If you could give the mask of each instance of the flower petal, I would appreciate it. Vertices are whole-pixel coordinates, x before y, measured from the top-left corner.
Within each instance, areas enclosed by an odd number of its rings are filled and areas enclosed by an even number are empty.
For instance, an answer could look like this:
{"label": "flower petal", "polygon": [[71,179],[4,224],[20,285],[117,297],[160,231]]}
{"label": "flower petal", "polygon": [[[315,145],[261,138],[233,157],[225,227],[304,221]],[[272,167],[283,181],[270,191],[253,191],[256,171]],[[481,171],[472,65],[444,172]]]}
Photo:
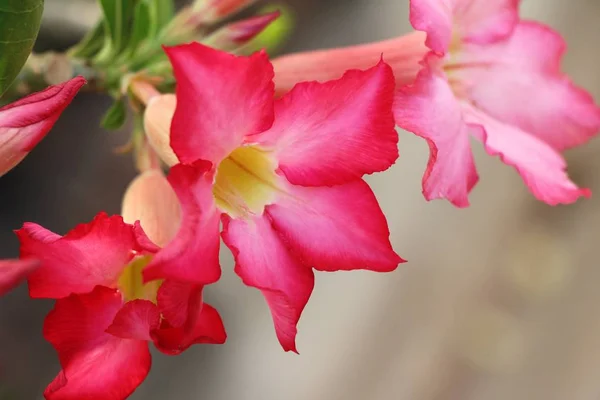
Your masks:
{"label": "flower petal", "polygon": [[386,220],[373,193],[364,181],[358,180],[346,184],[330,187],[313,187],[289,186],[286,191],[290,196],[282,196],[276,203],[266,207],[266,213],[272,217],[273,228],[278,231],[286,244],[303,263],[319,270],[329,271],[363,269],[381,272],[394,271],[402,260],[393,250],[389,241],[389,231]]}
{"label": "flower petal", "polygon": [[125,339],[133,339],[147,341],[152,340],[150,332],[158,328],[160,321],[160,313],[156,305],[150,301],[137,299],[126,303],[117,313],[111,325],[105,331],[114,336]]}
{"label": "flower petal", "polygon": [[263,146],[274,148],[281,169],[289,181],[295,184],[307,186],[318,186],[338,184],[361,178],[365,174],[382,171],[390,167],[398,157],[397,138],[392,110],[395,84],[391,68],[382,61],[378,65],[366,71],[348,71],[341,79],[325,83],[309,82],[297,84],[292,91],[276,102],[275,112],[276,116],[273,127],[263,134],[250,138]]}
{"label": "flower petal", "polygon": [[487,43],[502,39],[511,34],[519,19],[518,10],[519,0],[410,0],[410,19],[412,26],[416,29],[427,33],[426,45],[439,55],[447,54],[453,40],[460,39],[468,42]]}
{"label": "flower petal", "polygon": [[477,136],[483,141],[486,151],[491,155],[498,155],[504,163],[513,166],[521,176],[525,183],[536,198],[550,205],[574,203],[580,196],[591,197],[591,192],[587,189],[578,188],[568,177],[566,171],[566,162],[558,152],[548,145],[537,138],[510,125],[504,124],[472,108],[467,108],[464,114],[466,121],[470,124],[481,127]]}
{"label": "flower petal", "polygon": [[218,163],[242,143],[245,136],[259,133],[270,128],[273,122],[273,98],[274,94],[273,69],[265,52],[256,53],[250,57],[236,56],[204,46],[198,43],[193,43],[165,49],[172,63],[177,83],[176,91],[177,103],[171,127],[171,145],[181,162],[190,163],[200,159]]}
{"label": "flower petal", "polygon": [[211,163],[200,161],[190,165],[179,164],[171,168],[168,179],[179,199],[182,209],[182,220],[181,225],[174,239],[155,255],[152,261],[143,272],[145,281],[160,279],[170,279],[198,284],[208,284],[216,282],[219,278],[221,273],[219,262],[219,221],[220,216],[215,205],[212,190],[213,171]]}
{"label": "flower petal", "polygon": [[0,260],[0,296],[4,295],[19,285],[35,270],[39,267],[40,263],[38,259],[17,259],[15,260]]}
{"label": "flower petal", "polygon": [[397,93],[395,105],[395,116],[397,125],[426,139],[430,147],[430,157],[426,171],[423,177],[423,193],[426,199],[446,198],[457,207],[465,207],[469,205],[468,194],[477,182],[478,178],[469,141],[469,130],[462,117],[462,110],[451,89],[444,78],[425,68],[419,75],[414,85],[402,88]]}
{"label": "flower petal", "polygon": [[205,303],[198,310],[198,316],[193,319],[195,325],[188,327],[171,327],[167,320],[163,320],[161,328],[153,332],[153,337],[156,348],[165,354],[174,355],[179,354],[194,344],[221,344],[225,343],[227,337],[223,323],[216,309]]}
{"label": "flower petal", "polygon": [[44,337],[56,348],[63,369],[54,381],[49,385],[44,394],[47,400],[122,400],[129,396],[145,378],[150,368],[151,360],[146,341],[117,338],[105,332],[122,305],[121,295],[115,290],[98,286],[91,293],[80,295],[73,295],[57,301],[54,308],[47,317],[44,324]]}
{"label": "flower petal", "polygon": [[41,92],[35,93],[17,101],[0,108],[0,176],[5,174],[19,163],[46,135],[58,119],[63,111],[70,103],[81,87],[86,83],[82,77],[76,77],[64,83],[50,87]]}
{"label": "flower petal", "polygon": [[532,22],[521,22],[511,37],[504,43],[478,47],[470,46],[465,47],[465,62],[485,64],[485,68],[470,69],[463,72],[465,78],[474,83],[469,92],[470,97],[476,106],[491,116],[506,123],[514,125],[544,141],[557,150],[562,150],[582,144],[598,133],[600,129],[600,108],[594,104],[594,100],[588,93],[577,87],[564,75],[560,72],[560,61],[565,49],[564,42],[558,33],[543,25]]}
{"label": "flower petal", "polygon": [[172,327],[180,327],[185,325],[189,321],[197,316],[199,310],[202,306],[202,291],[203,287],[199,285],[190,284],[186,282],[181,282],[170,280],[165,280],[161,285],[157,294],[157,303],[160,311],[163,316],[169,323]]}
{"label": "flower petal", "polygon": [[21,229],[16,232],[21,243],[21,257],[40,259],[41,266],[29,276],[28,280],[31,297],[61,298],[73,293],[85,293],[91,291],[96,285],[113,286],[126,265],[133,257],[135,252],[143,250],[138,243],[132,226],[124,223],[120,216],[108,216],[104,213],[99,213],[91,223],[79,225],[62,238],[34,223],[25,223]]}
{"label": "flower petal", "polygon": [[448,51],[452,37],[453,23],[453,6],[456,0],[410,0],[410,20],[411,24],[415,30],[427,32],[426,45],[438,54],[444,54]]}
{"label": "flower petal", "polygon": [[224,227],[222,236],[225,243],[233,252],[236,262],[235,271],[246,285],[259,289],[263,294],[270,308],[274,323],[277,337],[284,350],[297,352],[295,341],[297,330],[296,326],[303,310],[312,292],[314,285],[314,275],[310,266],[304,265],[290,253],[266,216],[262,216],[247,221],[223,217]]}
{"label": "flower petal", "polygon": [[161,170],[150,170],[141,174],[132,181],[123,197],[122,208],[122,215],[125,221],[132,224],[139,220],[144,232],[153,242],[160,246],[164,246],[175,237],[181,222],[181,209],[178,198]]}

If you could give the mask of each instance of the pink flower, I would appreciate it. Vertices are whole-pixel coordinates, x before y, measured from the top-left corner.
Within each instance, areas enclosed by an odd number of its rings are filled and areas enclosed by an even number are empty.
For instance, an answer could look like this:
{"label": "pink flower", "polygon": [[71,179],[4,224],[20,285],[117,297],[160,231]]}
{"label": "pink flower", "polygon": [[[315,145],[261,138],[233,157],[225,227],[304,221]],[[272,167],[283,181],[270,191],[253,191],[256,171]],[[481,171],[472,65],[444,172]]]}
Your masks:
{"label": "pink flower", "polygon": [[423,60],[423,68],[414,84],[400,89],[396,99],[395,116],[397,125],[427,139],[432,154],[423,179],[423,193],[427,199],[445,198],[461,208],[469,205],[468,194],[478,180],[470,145],[470,136],[481,141],[489,155],[498,155],[503,162],[514,167],[536,198],[552,205],[575,202],[580,196],[590,197],[590,190],[578,188],[566,175],[566,161],[560,156],[561,151],[584,143],[598,132],[600,125],[600,111],[589,94],[575,86],[560,70],[560,61],[566,46],[559,34],[539,23],[518,20],[518,0],[411,0],[411,21],[415,29],[427,32],[426,43],[432,51]]}
{"label": "pink flower", "polygon": [[[391,167],[398,155],[392,111],[394,80],[390,68],[383,62],[366,71],[349,71],[340,80],[324,83],[301,83],[281,99],[274,100],[273,69],[264,52],[247,57],[236,57],[196,43],[167,49],[177,81],[177,103],[171,125],[170,144],[180,163],[171,168],[168,179],[179,198],[182,208],[182,224],[175,238],[159,252],[143,273],[146,280],[163,278],[205,284],[216,282],[221,274],[219,263],[219,227],[223,223],[222,239],[236,257],[235,271],[246,285],[260,289],[271,310],[278,339],[286,351],[295,351],[296,325],[313,289],[314,281],[313,268],[324,271],[367,269],[382,272],[393,271],[402,260],[391,248],[386,220],[363,176]],[[172,98],[151,101],[146,112],[146,123],[151,135],[164,135],[170,114],[167,110],[155,113],[157,105],[176,105]],[[168,160],[174,159],[169,149],[157,149]],[[153,145],[170,143],[164,139],[154,139]],[[162,122],[151,122],[157,118],[166,120]]]}
{"label": "pink flower", "polygon": [[0,108],[0,176],[4,175],[22,161],[25,157],[45,136],[53,126],[63,111],[70,103],[79,90],[84,85],[85,81],[82,77],[76,77],[62,84],[49,87],[43,91],[33,94]]}
{"label": "pink flower", "polygon": [[91,223],[79,225],[65,236],[58,235],[32,223],[26,223],[17,233],[21,243],[22,260],[39,259],[39,267],[28,276],[30,297],[58,299],[44,324],[44,336],[57,350],[62,370],[43,394],[49,400],[93,399],[124,400],[145,378],[150,368],[151,360],[147,342],[152,341],[160,351],[176,355],[194,343],[224,343],[226,335],[217,310],[202,302],[202,286],[168,280],[143,284],[141,272],[158,248],[145,235],[138,223],[131,225],[124,223],[122,218],[101,213]]}

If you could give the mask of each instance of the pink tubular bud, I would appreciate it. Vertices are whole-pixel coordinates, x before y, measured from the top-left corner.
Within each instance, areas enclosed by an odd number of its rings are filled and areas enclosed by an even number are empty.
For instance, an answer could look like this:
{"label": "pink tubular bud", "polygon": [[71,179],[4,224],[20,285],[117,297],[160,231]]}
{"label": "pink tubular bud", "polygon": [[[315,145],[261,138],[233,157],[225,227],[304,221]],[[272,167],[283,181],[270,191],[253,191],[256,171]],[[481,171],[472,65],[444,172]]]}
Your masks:
{"label": "pink tubular bud", "polygon": [[276,92],[280,95],[288,91],[296,84],[303,81],[316,81],[323,82],[340,78],[348,69],[367,69],[377,64],[382,59],[392,67],[398,85],[412,84],[420,68],[420,62],[429,50],[425,45],[425,34],[421,32],[414,32],[398,38],[368,44],[325,50],[297,53],[279,57],[273,60],[275,75]]}
{"label": "pink tubular bud", "polygon": [[232,51],[237,49],[244,45],[260,33],[272,22],[280,16],[280,11],[275,11],[270,13],[249,18],[231,23],[218,30],[206,39],[204,43],[213,47],[228,51]]}
{"label": "pink tubular bud", "polygon": [[50,130],[58,119],[63,111],[70,103],[81,87],[86,83],[82,77],[76,77],[62,84],[51,86],[43,91],[33,94],[0,108],[0,176],[4,175],[22,161],[26,156],[45,136]]}

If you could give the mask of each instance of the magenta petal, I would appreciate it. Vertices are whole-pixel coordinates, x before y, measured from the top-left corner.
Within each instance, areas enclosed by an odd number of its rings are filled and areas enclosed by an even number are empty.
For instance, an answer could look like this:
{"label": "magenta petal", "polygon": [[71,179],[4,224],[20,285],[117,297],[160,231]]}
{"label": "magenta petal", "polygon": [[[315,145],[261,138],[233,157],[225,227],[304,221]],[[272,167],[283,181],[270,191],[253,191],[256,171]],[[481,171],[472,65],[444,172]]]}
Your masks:
{"label": "magenta petal", "polygon": [[35,93],[17,101],[0,108],[0,176],[5,174],[15,166],[41,141],[50,130],[60,116],[63,111],[70,103],[81,87],[86,83],[82,77],[77,77],[59,85],[52,86],[41,92]]}
{"label": "magenta petal", "polygon": [[153,337],[156,348],[165,354],[174,355],[179,354],[194,344],[221,344],[225,343],[227,337],[223,323],[216,309],[205,303],[197,311],[197,316],[192,319],[193,324],[189,326],[179,327],[171,327],[167,320],[163,320],[162,326],[153,332]]}
{"label": "magenta petal", "polygon": [[312,292],[314,285],[314,276],[310,266],[304,265],[290,253],[279,236],[273,229],[267,216],[262,216],[248,221],[232,219],[224,216],[224,227],[222,235],[224,241],[234,254],[236,262],[235,271],[246,285],[259,289],[263,294],[270,308],[274,323],[277,336],[284,350],[296,352],[295,340],[297,332],[296,326],[303,310]]}
{"label": "magenta petal", "polygon": [[592,193],[587,189],[578,188],[569,178],[566,172],[566,162],[558,152],[548,145],[537,138],[512,126],[500,122],[469,107],[464,114],[468,123],[480,127],[478,137],[483,141],[486,151],[491,155],[498,155],[504,163],[515,167],[529,189],[536,198],[551,205],[574,203],[579,197],[589,197]]}
{"label": "magenta petal", "polygon": [[247,139],[273,149],[279,162],[279,167],[291,183],[306,186],[319,186],[339,184],[360,178],[364,175],[384,170],[390,167],[398,157],[398,139],[392,109],[395,84],[391,68],[382,61],[377,66],[365,71],[347,71],[341,79],[325,83],[309,82],[297,84],[292,91],[276,102],[275,110],[276,118],[272,128],[267,132]]}
{"label": "magenta petal", "polygon": [[19,285],[35,270],[39,267],[40,263],[38,259],[17,259],[15,260],[0,260],[0,296],[2,296]]}
{"label": "magenta petal", "polygon": [[120,216],[109,216],[101,212],[91,223],[79,225],[63,237],[48,231],[36,224],[27,223],[16,232],[21,243],[21,257],[40,259],[40,267],[30,274],[28,280],[31,297],[61,298],[73,293],[85,293],[90,291],[97,285],[112,287],[127,264],[136,253],[144,250],[138,242],[133,226],[124,223]]}
{"label": "magenta petal", "polygon": [[150,332],[158,328],[160,321],[160,313],[156,305],[150,301],[146,300],[134,300],[126,303],[117,313],[112,323],[105,331],[114,336],[125,339],[132,339],[148,341],[151,340]]}
{"label": "magenta petal", "polygon": [[198,284],[208,284],[216,282],[219,278],[221,273],[219,262],[219,249],[220,243],[219,234],[220,216],[216,208],[212,192],[213,173],[211,163],[200,161],[190,165],[178,164],[171,168],[168,178],[180,201],[182,210],[182,221],[176,236],[161,250],[157,253],[151,262],[143,271],[145,281],[160,279],[169,279]]}
{"label": "magenta petal", "polygon": [[115,290],[99,286],[87,294],[71,296],[57,300],[55,307],[48,315],[44,324],[44,336],[57,351],[63,369],[56,378],[47,388],[43,395],[49,400],[122,400],[128,397],[145,378],[150,368],[151,360],[147,342],[139,340],[123,339],[115,337],[105,332],[121,308],[123,302],[120,294]]}
{"label": "magenta petal", "polygon": [[160,311],[163,316],[169,323],[172,327],[180,327],[186,324],[190,324],[190,320],[196,317],[198,311],[202,306],[202,286],[189,283],[170,280],[165,280],[161,285],[157,294],[157,303]]}
{"label": "magenta petal", "polygon": [[395,115],[397,125],[427,140],[430,147],[430,159],[425,173],[423,177],[423,194],[427,200],[442,198],[448,199],[453,204],[458,207],[465,207],[469,205],[468,194],[477,182],[478,178],[469,141],[469,129],[463,120],[461,107],[455,96],[444,77],[435,74],[426,67],[419,75],[414,85],[402,88],[397,94],[395,105]]}
{"label": "magenta petal", "polygon": [[281,197],[276,203],[266,207],[266,213],[271,216],[274,229],[281,235],[283,241],[304,264],[325,271],[364,269],[382,272],[394,271],[403,260],[393,251],[390,243],[387,222],[372,191],[364,181],[358,180],[347,184],[330,187],[312,187],[290,186],[285,190],[290,196]]}
{"label": "magenta petal", "polygon": [[198,43],[193,43],[165,49],[172,63],[177,83],[176,91],[177,103],[172,122],[170,144],[181,162],[190,163],[200,159],[218,163],[242,143],[245,136],[259,133],[269,128],[273,122],[273,98],[274,94],[273,69],[265,52],[259,52],[249,57],[237,56],[207,47]]}

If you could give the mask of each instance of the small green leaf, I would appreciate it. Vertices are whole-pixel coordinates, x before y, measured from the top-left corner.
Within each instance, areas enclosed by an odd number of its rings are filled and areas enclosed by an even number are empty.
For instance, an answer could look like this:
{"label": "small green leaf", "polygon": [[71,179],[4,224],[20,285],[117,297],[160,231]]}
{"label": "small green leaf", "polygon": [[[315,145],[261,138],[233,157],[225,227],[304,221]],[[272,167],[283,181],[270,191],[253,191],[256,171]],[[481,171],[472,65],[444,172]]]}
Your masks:
{"label": "small green leaf", "polygon": [[114,130],[118,129],[123,126],[126,120],[127,114],[127,109],[125,101],[125,98],[118,98],[113,104],[106,113],[103,118],[101,124],[103,128],[110,130]]}
{"label": "small green leaf", "polygon": [[43,8],[43,0],[0,0],[0,96],[4,93],[16,77],[26,61],[34,45],[40,27]]}
{"label": "small green leaf", "polygon": [[92,30],[90,30],[78,44],[70,49],[69,55],[76,58],[89,58],[93,56],[103,47],[105,39],[105,25],[103,21],[99,21]]}
{"label": "small green leaf", "polygon": [[130,31],[131,21],[135,7],[139,0],[99,0],[100,5],[103,12],[104,18],[105,44],[102,50],[96,58],[96,62],[101,63],[109,63],[117,55],[121,52],[126,45],[126,39],[129,35]]}
{"label": "small green leaf", "polygon": [[125,52],[126,56],[130,58],[133,57],[140,45],[149,41],[156,39],[161,29],[173,18],[174,8],[172,0],[140,0],[137,4],[134,12],[133,27],[130,39]]}
{"label": "small green leaf", "polygon": [[173,18],[175,14],[174,0],[153,0],[154,4],[155,2],[158,18],[158,29],[162,28],[168,24]]}

